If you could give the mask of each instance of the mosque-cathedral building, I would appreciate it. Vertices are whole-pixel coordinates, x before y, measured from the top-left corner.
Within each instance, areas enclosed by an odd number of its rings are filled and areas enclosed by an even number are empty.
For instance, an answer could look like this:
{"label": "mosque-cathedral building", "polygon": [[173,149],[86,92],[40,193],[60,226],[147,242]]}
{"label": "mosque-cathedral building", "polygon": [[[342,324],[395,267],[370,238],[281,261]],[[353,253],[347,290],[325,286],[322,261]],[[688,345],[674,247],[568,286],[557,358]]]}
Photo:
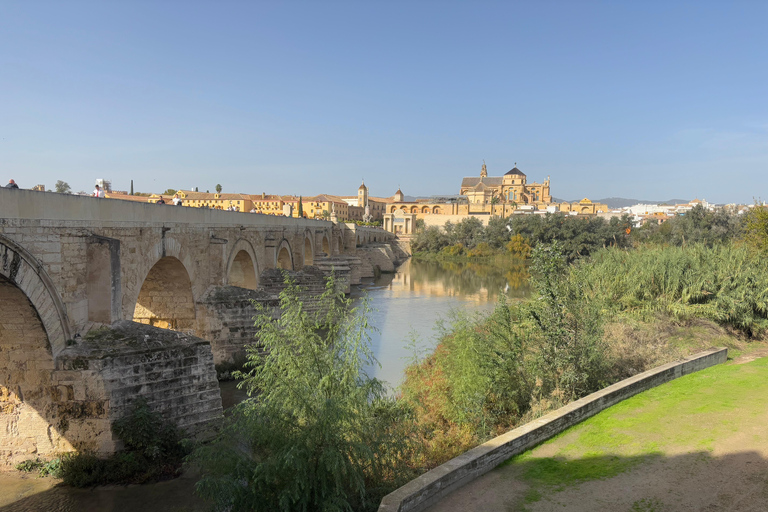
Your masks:
{"label": "mosque-cathedral building", "polygon": [[[515,166],[502,176],[494,177],[488,175],[487,167],[483,163],[479,177],[463,177],[457,201],[434,203],[423,200],[412,202],[405,202],[399,189],[387,207],[387,213],[402,216],[407,214],[416,215],[415,219],[423,219],[427,225],[442,225],[448,220],[457,221],[466,216],[475,216],[481,219],[488,219],[491,215],[505,217],[512,214],[529,213],[561,212],[580,215],[594,215],[608,211],[607,205],[593,202],[586,198],[574,203],[565,202],[557,203],[552,200],[549,177],[542,183],[533,182],[529,183],[526,175]],[[396,219],[390,219],[386,215],[384,223],[386,229],[397,230]]]}

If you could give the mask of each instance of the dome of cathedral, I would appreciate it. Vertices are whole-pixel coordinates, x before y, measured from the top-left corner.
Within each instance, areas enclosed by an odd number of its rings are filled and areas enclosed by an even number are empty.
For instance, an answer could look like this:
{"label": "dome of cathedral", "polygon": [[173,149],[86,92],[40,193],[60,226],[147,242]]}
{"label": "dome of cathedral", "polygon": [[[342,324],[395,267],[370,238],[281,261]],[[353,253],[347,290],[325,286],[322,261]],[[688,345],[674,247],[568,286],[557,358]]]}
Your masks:
{"label": "dome of cathedral", "polygon": [[520,175],[525,176],[525,174],[520,171],[517,167],[515,167],[508,172],[504,174],[507,175]]}

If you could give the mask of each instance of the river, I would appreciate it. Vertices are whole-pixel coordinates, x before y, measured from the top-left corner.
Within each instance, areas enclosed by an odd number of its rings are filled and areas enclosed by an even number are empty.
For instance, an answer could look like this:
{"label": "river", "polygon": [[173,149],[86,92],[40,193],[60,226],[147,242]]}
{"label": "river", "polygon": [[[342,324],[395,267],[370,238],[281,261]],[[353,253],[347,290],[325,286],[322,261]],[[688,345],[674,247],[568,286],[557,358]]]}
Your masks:
{"label": "river", "polygon": [[[416,340],[421,353],[430,350],[437,342],[436,324],[440,319],[449,320],[452,310],[472,314],[491,310],[503,290],[511,297],[524,297],[527,293],[525,267],[515,266],[503,269],[473,264],[446,264],[408,260],[393,274],[383,274],[378,278],[369,280],[353,290],[352,295],[358,305],[363,295],[367,295],[372,311],[369,321],[376,329],[372,334],[371,347],[380,364],[366,369],[369,374],[396,386],[401,382],[404,368],[413,357],[412,340]],[[0,474],[0,512],[92,512],[181,512],[206,511],[206,505],[194,495],[195,475],[189,473],[175,480],[148,485],[109,486],[86,490],[57,486],[57,480],[11,472]],[[227,408],[245,398],[245,393],[237,389],[235,382],[225,382],[221,384],[223,404]]]}

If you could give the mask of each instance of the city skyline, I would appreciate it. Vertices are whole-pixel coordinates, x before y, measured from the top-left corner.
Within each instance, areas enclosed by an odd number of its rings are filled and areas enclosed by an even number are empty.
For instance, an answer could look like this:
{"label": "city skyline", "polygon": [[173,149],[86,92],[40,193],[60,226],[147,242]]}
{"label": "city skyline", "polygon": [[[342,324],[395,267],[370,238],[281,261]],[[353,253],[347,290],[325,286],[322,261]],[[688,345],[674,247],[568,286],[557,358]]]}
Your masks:
{"label": "city skyline", "polygon": [[553,195],[565,199],[619,197],[658,200],[699,197],[716,203],[749,202],[764,195],[768,179],[768,71],[761,65],[768,56],[768,36],[762,27],[768,5],[750,2],[645,3],[633,4],[546,2],[528,5],[439,3],[251,3],[165,2],[161,4],[72,2],[68,3],[7,3],[0,24],[0,90],[5,98],[0,107],[0,173],[28,189],[41,182],[49,189],[61,178],[77,190],[91,191],[97,177],[111,180],[115,189],[151,192],[174,188],[213,190],[219,182],[225,192],[352,195],[363,178],[374,196],[389,197],[400,187],[410,196],[455,195],[459,178],[478,175],[484,159],[490,175],[502,175],[515,165],[538,182],[551,175]]}

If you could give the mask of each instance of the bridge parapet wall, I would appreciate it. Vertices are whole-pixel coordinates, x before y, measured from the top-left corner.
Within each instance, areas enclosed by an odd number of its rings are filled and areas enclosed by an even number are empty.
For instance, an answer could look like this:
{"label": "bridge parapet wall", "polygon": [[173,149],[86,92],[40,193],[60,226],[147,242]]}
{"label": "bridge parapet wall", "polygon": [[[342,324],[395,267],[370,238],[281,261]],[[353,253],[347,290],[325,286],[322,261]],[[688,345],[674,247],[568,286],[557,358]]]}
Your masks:
{"label": "bridge parapet wall", "polygon": [[94,222],[112,222],[116,223],[133,222],[145,225],[158,223],[163,224],[189,224],[199,226],[209,226],[291,228],[311,229],[318,227],[330,229],[332,225],[331,221],[301,219],[289,217],[216,210],[210,209],[139,203],[115,199],[96,198],[64,194],[26,190],[12,190],[0,188],[0,219],[21,219],[50,221],[49,226],[56,226],[65,221],[83,222],[90,225]]}

